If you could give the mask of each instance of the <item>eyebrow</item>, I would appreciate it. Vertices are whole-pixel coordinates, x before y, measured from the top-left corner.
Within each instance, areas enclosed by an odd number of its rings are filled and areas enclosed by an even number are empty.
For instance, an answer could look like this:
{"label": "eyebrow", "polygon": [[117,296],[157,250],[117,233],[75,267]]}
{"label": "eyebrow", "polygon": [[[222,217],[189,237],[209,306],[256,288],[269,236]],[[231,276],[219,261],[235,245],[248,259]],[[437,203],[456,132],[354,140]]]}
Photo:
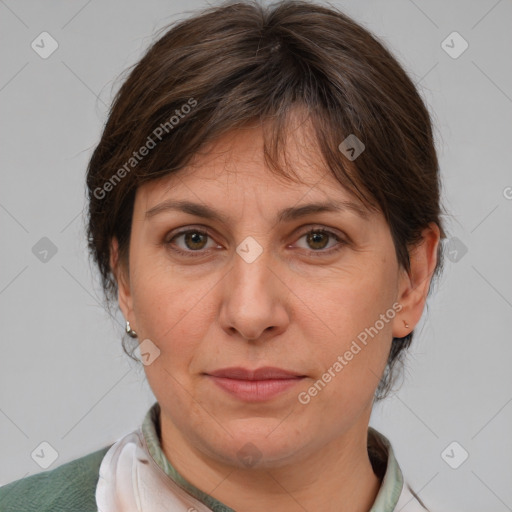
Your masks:
{"label": "eyebrow", "polygon": [[[349,201],[327,201],[323,202],[312,203],[297,207],[289,207],[282,210],[277,214],[276,218],[277,222],[286,222],[301,218],[310,214],[325,212],[336,212],[351,211],[364,220],[368,220],[369,216],[368,211],[356,203]],[[221,212],[209,206],[202,204],[184,200],[174,200],[170,199],[163,202],[147,210],[144,218],[148,220],[161,213],[169,211],[180,211],[192,215],[218,221],[226,224],[229,218]]]}

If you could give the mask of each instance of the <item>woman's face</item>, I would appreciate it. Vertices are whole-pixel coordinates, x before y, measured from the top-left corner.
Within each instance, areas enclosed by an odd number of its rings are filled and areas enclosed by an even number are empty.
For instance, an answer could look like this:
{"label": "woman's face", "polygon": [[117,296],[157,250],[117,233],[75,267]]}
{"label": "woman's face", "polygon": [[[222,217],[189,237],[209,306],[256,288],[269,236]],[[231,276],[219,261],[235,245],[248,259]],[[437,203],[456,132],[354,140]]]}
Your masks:
{"label": "woman's face", "polygon": [[[140,186],[135,199],[129,258],[129,280],[119,280],[119,301],[124,314],[138,334],[147,379],[161,407],[163,436],[178,437],[199,453],[231,465],[246,465],[250,459],[269,466],[290,463],[312,454],[354,428],[366,436],[374,393],[385,366],[393,336],[405,336],[420,318],[424,300],[411,293],[411,280],[398,266],[390,230],[381,213],[366,212],[366,218],[347,206],[335,211],[304,211],[305,205],[351,201],[362,207],[326,170],[314,166],[316,154],[300,129],[289,135],[288,161],[305,184],[286,181],[267,171],[262,152],[262,132],[256,126],[220,138],[209,154],[197,154],[191,165],[178,174]],[[224,378],[211,375],[216,371],[235,367],[249,371],[269,366],[291,372],[293,378],[277,380],[261,374],[250,384],[247,375],[233,373]],[[180,201],[197,205],[197,214],[164,205]],[[216,218],[199,214],[199,209],[215,212]],[[404,319],[412,326],[405,330]],[[325,230],[313,235],[310,230]]]}

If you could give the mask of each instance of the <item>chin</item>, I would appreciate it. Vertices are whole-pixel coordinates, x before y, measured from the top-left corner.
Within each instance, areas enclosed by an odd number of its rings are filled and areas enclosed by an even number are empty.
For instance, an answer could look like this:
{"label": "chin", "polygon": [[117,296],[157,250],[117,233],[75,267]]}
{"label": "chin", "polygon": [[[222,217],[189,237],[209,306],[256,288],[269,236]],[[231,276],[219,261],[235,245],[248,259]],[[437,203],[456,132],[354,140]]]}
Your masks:
{"label": "chin", "polygon": [[252,421],[251,429],[246,425],[229,425],[232,436],[226,433],[221,442],[217,436],[210,440],[209,452],[215,457],[222,460],[227,465],[250,469],[258,469],[275,468],[297,462],[305,448],[304,444],[306,440],[298,432],[296,426],[291,429],[279,424],[275,419],[262,421],[256,417],[246,421]]}

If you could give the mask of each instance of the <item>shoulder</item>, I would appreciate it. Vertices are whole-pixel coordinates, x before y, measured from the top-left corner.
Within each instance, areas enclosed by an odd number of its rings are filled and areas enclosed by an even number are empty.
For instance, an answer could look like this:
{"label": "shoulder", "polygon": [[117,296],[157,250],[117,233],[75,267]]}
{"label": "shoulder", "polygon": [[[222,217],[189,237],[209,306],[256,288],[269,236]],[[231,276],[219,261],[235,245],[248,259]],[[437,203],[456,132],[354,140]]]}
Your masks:
{"label": "shoulder", "polygon": [[52,470],[46,471],[17,480],[0,487],[0,511],[5,512],[24,511],[44,512],[48,511],[57,512],[75,510],[85,512],[89,510],[96,512],[95,491],[99,476],[99,468],[103,458],[110,447],[110,445],[64,464]]}

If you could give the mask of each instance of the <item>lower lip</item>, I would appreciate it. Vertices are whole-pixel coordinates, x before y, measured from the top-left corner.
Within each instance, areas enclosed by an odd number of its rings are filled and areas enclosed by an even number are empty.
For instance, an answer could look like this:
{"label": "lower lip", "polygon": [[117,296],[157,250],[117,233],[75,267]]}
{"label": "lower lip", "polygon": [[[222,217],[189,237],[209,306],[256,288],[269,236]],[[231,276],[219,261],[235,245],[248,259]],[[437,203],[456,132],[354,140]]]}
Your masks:
{"label": "lower lip", "polygon": [[221,377],[209,376],[219,387],[240,399],[246,401],[257,402],[266,401],[292,388],[304,378],[302,377],[283,379],[255,380],[241,380]]}

